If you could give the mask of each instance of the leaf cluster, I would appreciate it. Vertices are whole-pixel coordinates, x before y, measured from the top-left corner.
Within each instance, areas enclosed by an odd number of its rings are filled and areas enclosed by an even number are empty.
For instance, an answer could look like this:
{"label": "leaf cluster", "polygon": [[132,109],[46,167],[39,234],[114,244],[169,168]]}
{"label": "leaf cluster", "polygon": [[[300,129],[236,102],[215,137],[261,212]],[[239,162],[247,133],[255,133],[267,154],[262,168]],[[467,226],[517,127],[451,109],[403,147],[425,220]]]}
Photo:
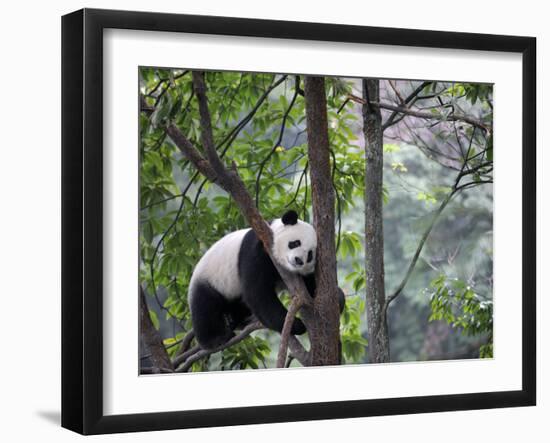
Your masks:
{"label": "leaf cluster", "polygon": [[488,336],[488,342],[480,348],[480,357],[492,357],[493,306],[492,300],[486,300],[475,292],[474,288],[465,282],[456,278],[449,278],[442,273],[432,281],[427,291],[430,297],[431,313],[429,317],[429,321],[443,320],[454,328],[460,329],[464,335],[476,336],[483,335]]}

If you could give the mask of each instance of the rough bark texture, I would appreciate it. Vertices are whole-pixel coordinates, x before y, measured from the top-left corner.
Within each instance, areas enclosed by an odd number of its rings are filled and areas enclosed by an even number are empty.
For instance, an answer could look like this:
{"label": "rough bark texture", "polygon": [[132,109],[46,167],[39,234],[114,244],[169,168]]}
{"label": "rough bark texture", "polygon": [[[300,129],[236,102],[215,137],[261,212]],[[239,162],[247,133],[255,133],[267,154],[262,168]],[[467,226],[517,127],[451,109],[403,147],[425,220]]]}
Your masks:
{"label": "rough bark texture", "polygon": [[156,329],[153,324],[150,317],[143,289],[140,288],[140,325],[141,337],[150,357],[149,357],[153,365],[152,373],[173,372],[173,366],[164,346],[160,334]]}
{"label": "rough bark texture", "polygon": [[363,80],[363,99],[365,103],[362,108],[365,143],[365,253],[366,291],[368,334],[368,351],[370,363],[388,362],[390,358],[389,341],[386,317],[385,302],[384,265],[382,200],[383,178],[383,148],[382,125],[380,108],[376,105],[379,101],[379,80]]}
{"label": "rough bark texture", "polygon": [[339,313],[335,242],[334,216],[335,198],[332,184],[325,89],[324,79],[320,77],[306,77],[304,94],[306,107],[308,146],[308,158],[309,162],[312,192],[312,203],[314,226],[316,230],[318,245],[316,261],[316,293],[313,305],[313,328],[308,327],[311,344],[311,365],[330,365],[339,364],[340,360],[339,341]]}

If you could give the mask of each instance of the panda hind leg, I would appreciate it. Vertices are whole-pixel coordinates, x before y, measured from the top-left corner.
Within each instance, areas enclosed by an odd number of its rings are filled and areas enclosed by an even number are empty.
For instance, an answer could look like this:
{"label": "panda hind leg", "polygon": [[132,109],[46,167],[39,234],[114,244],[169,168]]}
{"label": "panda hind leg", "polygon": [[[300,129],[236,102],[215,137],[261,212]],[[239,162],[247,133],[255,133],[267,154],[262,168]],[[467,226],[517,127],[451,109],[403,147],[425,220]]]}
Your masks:
{"label": "panda hind leg", "polygon": [[243,328],[250,323],[256,319],[246,304],[244,304],[240,299],[235,301],[228,303],[228,313],[231,330],[239,329]]}
{"label": "panda hind leg", "polygon": [[198,283],[193,289],[190,306],[193,328],[197,340],[199,344],[203,349],[212,350],[224,344],[234,336],[233,327],[230,320],[231,314],[229,307],[230,305],[219,292],[206,283]]}

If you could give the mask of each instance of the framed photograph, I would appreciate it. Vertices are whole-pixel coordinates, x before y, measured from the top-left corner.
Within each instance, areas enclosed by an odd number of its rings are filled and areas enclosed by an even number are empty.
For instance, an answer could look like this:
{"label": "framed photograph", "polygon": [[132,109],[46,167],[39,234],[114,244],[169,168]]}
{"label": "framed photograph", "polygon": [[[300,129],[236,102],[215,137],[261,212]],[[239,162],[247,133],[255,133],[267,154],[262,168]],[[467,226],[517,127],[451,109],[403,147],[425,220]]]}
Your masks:
{"label": "framed photograph", "polygon": [[62,426],[83,434],[93,434],[535,405],[536,117],[535,38],[217,17],[84,9],[62,17]]}

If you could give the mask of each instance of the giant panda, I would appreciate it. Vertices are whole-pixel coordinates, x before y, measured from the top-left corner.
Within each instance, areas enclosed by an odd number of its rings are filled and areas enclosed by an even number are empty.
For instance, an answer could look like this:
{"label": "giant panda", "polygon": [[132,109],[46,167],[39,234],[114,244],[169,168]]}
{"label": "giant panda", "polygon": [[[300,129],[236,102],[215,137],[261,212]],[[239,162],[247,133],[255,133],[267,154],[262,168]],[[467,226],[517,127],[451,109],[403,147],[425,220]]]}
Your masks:
{"label": "giant panda", "polygon": [[[282,279],[262,243],[251,228],[229,233],[212,245],[201,258],[194,269],[189,286],[188,299],[195,336],[200,346],[205,349],[213,349],[222,345],[234,336],[234,330],[245,325],[254,316],[267,328],[281,332],[287,312],[278,297],[278,291],[283,288]],[[299,219],[297,212],[290,210],[270,224],[273,235],[272,255],[279,265],[290,272],[301,275],[309,292],[313,296],[315,292],[315,281],[314,274],[317,242],[316,233],[312,225]],[[302,334],[307,331],[302,321],[295,318],[291,332],[294,336]]]}

